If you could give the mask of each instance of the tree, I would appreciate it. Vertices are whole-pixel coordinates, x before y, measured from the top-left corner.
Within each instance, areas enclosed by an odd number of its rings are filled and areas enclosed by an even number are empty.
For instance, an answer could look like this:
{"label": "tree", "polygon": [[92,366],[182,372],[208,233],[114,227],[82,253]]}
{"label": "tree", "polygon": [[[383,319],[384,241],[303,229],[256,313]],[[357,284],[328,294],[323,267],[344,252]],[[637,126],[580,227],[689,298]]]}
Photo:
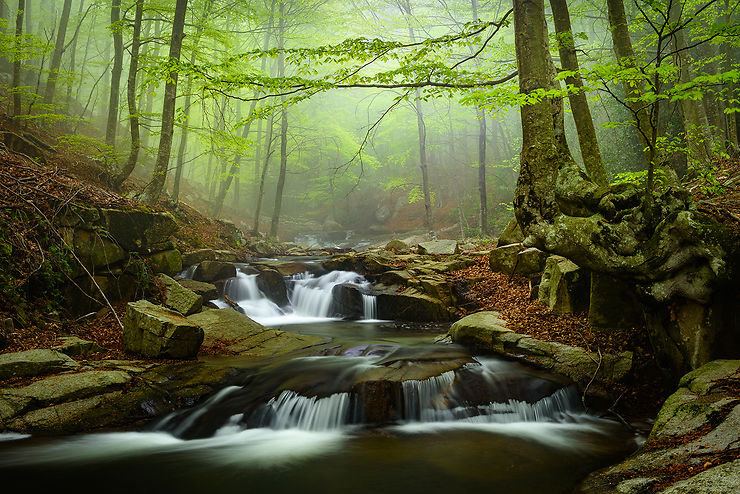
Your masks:
{"label": "tree", "polygon": [[122,72],[123,56],[123,41],[122,28],[120,21],[121,0],[112,0],[111,14],[110,18],[114,50],[113,67],[111,73],[111,79],[109,101],[105,141],[106,145],[113,147],[115,144],[118,122],[118,110],[120,94],[120,81]]}
{"label": "tree", "polygon": [[11,89],[13,96],[13,116],[17,118],[22,114],[20,89],[21,83],[21,65],[22,47],[23,25],[23,18],[25,7],[25,0],[18,0],[18,7],[16,13],[15,46],[14,55],[12,89]]}
{"label": "tree", "polygon": [[154,169],[151,180],[143,192],[143,201],[147,204],[156,204],[166,181],[167,171],[172,144],[177,89],[178,71],[175,65],[179,62],[184,32],[184,26],[188,0],[177,0],[174,15],[168,62],[171,67],[165,87],[162,115],[161,135]]}
{"label": "tree", "polygon": [[131,137],[131,144],[128,158],[124,167],[113,178],[112,183],[113,189],[119,189],[135,168],[140,148],[140,129],[139,116],[137,108],[137,78],[141,40],[141,29],[143,14],[143,0],[135,0],[135,13],[131,46],[131,53],[127,85],[127,100],[129,112],[129,121]]}
{"label": "tree", "polygon": [[43,100],[43,104],[51,104],[54,98],[56,89],[56,85],[58,74],[61,64],[61,60],[65,47],[65,40],[68,22],[69,20],[72,0],[64,0],[63,8],[60,19],[55,43],[55,47],[51,61],[46,87]]}
{"label": "tree", "polygon": [[[281,113],[280,156],[280,167],[277,185],[269,238],[276,238],[278,229],[283,197],[287,166],[287,146],[288,116],[285,96],[281,96]],[[278,33],[278,47],[280,51],[278,58],[278,77],[281,78],[285,75],[284,35],[285,37],[285,3],[280,1],[279,6]]]}

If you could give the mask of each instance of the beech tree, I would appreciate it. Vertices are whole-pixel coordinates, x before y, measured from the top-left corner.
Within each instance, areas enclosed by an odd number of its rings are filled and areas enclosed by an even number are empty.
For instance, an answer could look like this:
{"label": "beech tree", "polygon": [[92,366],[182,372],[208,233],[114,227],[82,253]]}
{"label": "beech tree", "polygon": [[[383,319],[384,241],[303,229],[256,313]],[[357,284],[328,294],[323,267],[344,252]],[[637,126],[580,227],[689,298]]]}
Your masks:
{"label": "beech tree", "polygon": [[49,70],[43,101],[44,104],[50,104],[53,102],[56,90],[56,85],[62,57],[65,47],[65,38],[70,15],[72,0],[64,0],[62,12],[60,17],[58,29],[55,42],[55,46]]}

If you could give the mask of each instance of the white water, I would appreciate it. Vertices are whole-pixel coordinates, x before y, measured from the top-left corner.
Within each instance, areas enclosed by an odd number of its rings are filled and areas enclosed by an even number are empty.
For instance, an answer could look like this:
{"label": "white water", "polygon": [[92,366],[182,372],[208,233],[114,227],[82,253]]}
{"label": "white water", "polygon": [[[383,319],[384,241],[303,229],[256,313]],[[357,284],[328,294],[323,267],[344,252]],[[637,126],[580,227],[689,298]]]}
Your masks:
{"label": "white water", "polygon": [[290,429],[297,429],[313,431],[343,430],[348,423],[350,399],[349,393],[336,393],[324,398],[302,396],[295,392],[285,390],[278,397],[270,400],[261,412],[263,414],[262,423],[275,430]]}

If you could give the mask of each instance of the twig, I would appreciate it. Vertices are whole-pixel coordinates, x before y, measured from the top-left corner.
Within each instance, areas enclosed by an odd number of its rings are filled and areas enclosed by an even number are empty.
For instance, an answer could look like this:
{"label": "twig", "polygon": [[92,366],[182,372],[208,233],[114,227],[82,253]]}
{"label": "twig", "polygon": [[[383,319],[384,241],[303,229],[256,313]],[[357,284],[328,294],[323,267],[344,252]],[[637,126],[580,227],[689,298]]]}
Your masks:
{"label": "twig", "polygon": [[[582,396],[582,403],[585,409],[587,408],[586,403],[586,395],[591,385],[594,381],[599,371],[603,360],[603,356],[600,348],[596,348],[599,356],[599,361],[597,362],[597,366],[590,380],[584,389]],[[590,358],[590,353],[589,356]]]}

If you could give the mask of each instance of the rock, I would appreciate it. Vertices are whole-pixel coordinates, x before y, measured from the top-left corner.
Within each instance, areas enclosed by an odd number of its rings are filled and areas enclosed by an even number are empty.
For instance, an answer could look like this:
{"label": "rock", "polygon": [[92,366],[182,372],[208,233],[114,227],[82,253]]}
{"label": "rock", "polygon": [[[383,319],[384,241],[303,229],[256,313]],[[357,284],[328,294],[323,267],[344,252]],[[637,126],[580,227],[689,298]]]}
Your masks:
{"label": "rock", "polygon": [[8,395],[0,393],[0,430],[2,430],[2,424],[12,418],[27,410],[32,401],[29,397]]}
{"label": "rock", "polygon": [[73,336],[71,337],[66,337],[60,338],[62,344],[51,349],[65,354],[69,356],[76,356],[89,355],[106,351],[106,349],[91,341],[84,340]]}
{"label": "rock", "polygon": [[533,274],[542,272],[545,266],[546,260],[549,254],[532,247],[522,251],[517,254],[517,263],[516,272],[526,276]]}
{"label": "rock", "polygon": [[192,280],[184,278],[176,278],[176,280],[181,286],[201,296],[203,301],[210,301],[219,298],[219,292],[215,285],[209,283]]}
{"label": "rock", "polygon": [[235,225],[232,221],[223,219],[217,219],[218,223],[222,226],[225,232],[225,237],[222,233],[221,237],[228,241],[230,244],[238,246],[244,245],[246,241],[246,237],[240,228]]}
{"label": "rock", "polygon": [[364,313],[362,294],[357,286],[345,283],[337,285],[332,288],[333,308],[334,314],[347,319],[361,319]]}
{"label": "rock", "polygon": [[[88,231],[86,230],[78,229],[74,231],[73,245],[75,254],[85,266],[89,270],[94,273],[97,268],[102,268],[114,264],[127,258],[129,254],[117,244],[106,238],[104,233]],[[72,274],[77,275],[85,273],[81,269],[76,266],[77,271]]]}
{"label": "rock", "polygon": [[464,252],[469,252],[474,251],[477,249],[477,245],[473,243],[466,243],[459,246],[460,250]]}
{"label": "rock", "polygon": [[502,320],[496,312],[484,311],[464,317],[452,325],[449,332],[453,342],[471,346],[478,350],[495,352],[565,376],[583,385],[587,384],[592,378],[595,382],[610,383],[621,381],[630,372],[632,365],[632,352],[599,355],[580,348],[553,342],[542,341],[523,334],[516,333],[505,327],[506,322]]}
{"label": "rock", "polygon": [[330,271],[354,271],[363,274],[378,274],[395,269],[392,265],[393,257],[374,252],[365,252],[363,253],[351,253],[335,255],[328,259],[322,262],[323,267]]}
{"label": "rock", "polygon": [[395,239],[388,242],[385,246],[385,250],[391,251],[395,253],[408,253],[410,250],[409,245],[404,242],[400,240]]}
{"label": "rock", "polygon": [[380,275],[378,279],[379,282],[385,285],[405,285],[413,276],[407,271],[392,270],[394,271],[388,271]]}
{"label": "rock", "polygon": [[236,277],[236,268],[233,264],[216,261],[204,261],[198,265],[193,276],[194,281],[209,282]]}
{"label": "rock", "polygon": [[259,290],[268,298],[280,306],[285,306],[288,304],[287,289],[284,278],[277,270],[271,269],[263,269],[257,276],[256,280]]}
{"label": "rock", "polygon": [[125,211],[110,209],[101,209],[101,219],[107,231],[112,239],[127,252],[136,252],[143,254],[164,250],[171,248],[170,238],[178,229],[176,222],[170,213],[155,213],[144,211]]}
{"label": "rock", "polygon": [[317,345],[328,341],[321,337],[302,335],[265,328],[248,317],[231,309],[215,309],[188,316],[190,322],[202,328],[204,332],[204,345],[209,346],[219,341],[228,342],[227,349],[232,352],[257,356],[276,356]]}
{"label": "rock", "polygon": [[379,293],[377,296],[377,311],[379,319],[399,320],[423,322],[436,321],[449,321],[452,317],[447,307],[439,300],[420,293],[413,289],[408,289],[400,293]]}
{"label": "rock", "polygon": [[53,350],[37,349],[20,352],[0,354],[0,380],[3,380],[15,377],[24,377],[35,376],[68,370],[79,365],[68,356],[62,353]]}
{"label": "rock", "polygon": [[141,300],[137,302],[129,302],[124,320],[123,345],[125,350],[152,358],[186,359],[195,357],[203,340],[203,330],[178,313],[151,303],[145,300]]}
{"label": "rock", "polygon": [[89,371],[71,374],[61,374],[45,378],[22,387],[14,388],[8,388],[1,390],[3,394],[28,398],[34,406],[43,407],[52,404],[66,402],[101,394],[120,389],[131,380],[131,376],[125,372],[115,371],[93,370]]}
{"label": "rock", "polygon": [[247,245],[247,247],[261,257],[271,257],[282,254],[282,251],[279,245],[264,239],[250,239]]}
{"label": "rock", "polygon": [[199,295],[181,285],[177,281],[162,273],[158,278],[165,286],[165,305],[183,315],[187,316],[200,311],[203,303],[203,298]]}
{"label": "rock", "polygon": [[227,250],[215,250],[214,253],[214,260],[222,262],[229,262],[233,263],[238,261],[239,257],[235,252]]}
{"label": "rock", "polygon": [[176,249],[172,249],[164,251],[158,252],[145,257],[146,262],[154,274],[163,273],[169,275],[174,275],[182,271],[183,265],[180,252]]}
{"label": "rock", "polygon": [[490,251],[489,264],[492,271],[497,272],[501,272],[507,274],[511,274],[514,272],[517,262],[517,256],[524,248],[522,244],[518,243],[498,247]]}
{"label": "rock", "polygon": [[3,318],[0,322],[0,351],[7,347],[10,343],[10,336],[14,331],[14,324],[12,318]]}
{"label": "rock", "polygon": [[279,264],[275,267],[279,273],[283,276],[292,276],[300,273],[309,272],[309,267],[305,263],[299,262],[291,262],[287,263],[283,263]]}
{"label": "rock", "polygon": [[448,306],[454,306],[457,300],[457,296],[452,284],[444,276],[438,275],[425,275],[408,281],[407,284],[423,294],[438,300]]}
{"label": "rock", "polygon": [[589,272],[561,256],[548,256],[538,292],[539,302],[549,306],[552,311],[558,313],[581,312],[588,309],[590,282]]}
{"label": "rock", "polygon": [[[111,303],[125,300],[131,300],[139,289],[142,272],[132,273],[119,271],[113,272],[98,272],[93,276],[94,284],[89,276],[85,275],[74,279],[74,283],[68,284],[64,294],[67,301],[67,307],[72,314],[79,315],[98,310],[106,305],[100,295],[101,289]],[[142,266],[136,262],[135,265]]]}
{"label": "rock", "polygon": [[588,321],[592,327],[602,329],[622,329],[640,326],[644,323],[642,305],[638,300],[635,288],[630,286],[622,280],[603,273],[593,273],[591,278]]}
{"label": "rock", "polygon": [[212,249],[198,249],[198,250],[187,252],[182,254],[182,264],[184,267],[196,265],[201,263],[206,260],[211,261],[216,260],[216,252]]}
{"label": "rock", "polygon": [[433,240],[431,241],[423,242],[419,243],[419,253],[431,255],[450,255],[459,253],[459,248],[456,240]]}
{"label": "rock", "polygon": [[524,236],[522,231],[516,220],[516,218],[512,218],[507,224],[504,229],[501,233],[499,237],[497,242],[497,246],[501,246],[513,244],[520,243],[524,241]]}
{"label": "rock", "polygon": [[[668,488],[660,492],[676,494],[693,493],[737,492],[740,487],[740,461],[727,454],[728,450],[736,450],[738,446],[738,431],[740,427],[740,394],[736,384],[740,378],[740,360],[715,360],[686,375],[680,380],[680,386],[664,403],[658,415],[648,438],[635,453],[618,464],[590,474],[578,487],[576,492],[585,493],[647,492],[626,490],[630,485],[626,479],[637,478],[645,479],[643,485],[646,489],[659,482]],[[685,478],[685,474],[694,471],[695,475]]]}

